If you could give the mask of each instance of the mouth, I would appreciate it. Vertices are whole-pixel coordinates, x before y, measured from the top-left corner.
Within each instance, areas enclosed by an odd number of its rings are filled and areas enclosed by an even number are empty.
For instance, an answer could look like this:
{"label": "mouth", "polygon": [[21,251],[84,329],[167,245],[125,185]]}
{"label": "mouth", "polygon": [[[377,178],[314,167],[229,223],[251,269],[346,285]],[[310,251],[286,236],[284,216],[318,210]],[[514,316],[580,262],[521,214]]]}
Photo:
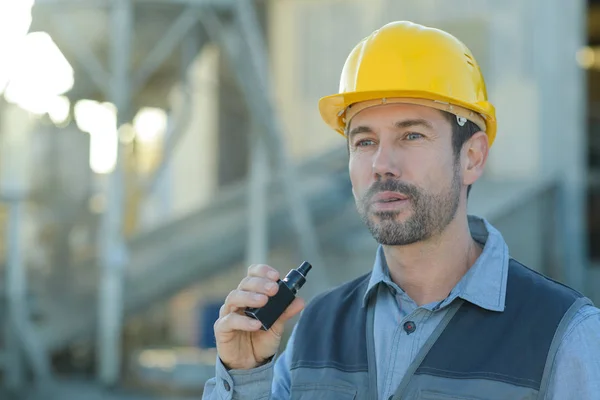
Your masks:
{"label": "mouth", "polygon": [[371,212],[377,213],[382,212],[398,212],[406,209],[409,203],[409,197],[401,193],[393,192],[381,192],[374,196],[373,197],[370,204],[370,208]]}
{"label": "mouth", "polygon": [[381,203],[388,203],[402,201],[405,199],[395,198],[391,198],[389,199],[384,199],[376,201],[376,202]]}
{"label": "mouth", "polygon": [[375,203],[388,203],[401,202],[409,199],[408,198],[407,196],[403,194],[395,192],[385,191],[387,192],[381,192],[374,196],[372,202]]}

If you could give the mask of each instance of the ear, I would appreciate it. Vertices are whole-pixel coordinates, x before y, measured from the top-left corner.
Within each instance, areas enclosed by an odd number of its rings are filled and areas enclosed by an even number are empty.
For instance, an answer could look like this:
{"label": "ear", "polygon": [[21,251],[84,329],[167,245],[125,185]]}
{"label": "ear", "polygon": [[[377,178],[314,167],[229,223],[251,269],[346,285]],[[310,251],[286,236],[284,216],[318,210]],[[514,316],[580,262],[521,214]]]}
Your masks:
{"label": "ear", "polygon": [[479,179],[483,173],[488,156],[489,150],[489,145],[488,138],[485,132],[479,131],[474,134],[464,145],[462,151],[463,175],[463,184],[467,186],[471,185]]}

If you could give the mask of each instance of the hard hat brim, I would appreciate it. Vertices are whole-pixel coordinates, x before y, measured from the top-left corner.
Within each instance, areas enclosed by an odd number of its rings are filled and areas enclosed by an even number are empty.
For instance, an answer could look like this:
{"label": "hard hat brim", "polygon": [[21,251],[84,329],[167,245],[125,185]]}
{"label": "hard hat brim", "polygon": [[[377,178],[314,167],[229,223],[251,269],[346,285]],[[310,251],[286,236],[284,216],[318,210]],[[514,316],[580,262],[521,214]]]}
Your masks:
{"label": "hard hat brim", "polygon": [[480,114],[484,118],[486,126],[485,132],[488,137],[489,146],[491,146],[496,136],[497,124],[495,117],[495,113],[494,106],[487,101],[474,103],[468,103],[455,99],[424,91],[408,91],[390,90],[388,91],[361,91],[341,93],[323,97],[319,101],[319,111],[322,118],[327,125],[345,137],[345,132],[346,122],[344,116],[346,109],[353,104],[365,101],[388,98],[407,98],[406,103],[411,103],[410,98],[430,100],[436,103],[434,108],[450,112],[452,113],[452,104]]}

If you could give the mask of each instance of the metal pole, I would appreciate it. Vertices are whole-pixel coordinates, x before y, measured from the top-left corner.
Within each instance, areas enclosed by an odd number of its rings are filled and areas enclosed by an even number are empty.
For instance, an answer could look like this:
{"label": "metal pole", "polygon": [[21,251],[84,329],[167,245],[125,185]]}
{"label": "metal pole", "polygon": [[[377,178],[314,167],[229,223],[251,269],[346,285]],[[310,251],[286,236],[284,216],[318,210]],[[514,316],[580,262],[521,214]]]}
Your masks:
{"label": "metal pole", "polygon": [[[168,58],[179,43],[185,38],[189,41],[190,31],[195,32],[192,28],[197,24],[198,19],[196,7],[188,6],[171,26],[165,34],[154,47],[142,63],[138,71],[133,78],[133,82],[132,92],[135,93],[145,84],[148,79],[157,69]],[[184,48],[187,46],[184,43]]]}
{"label": "metal pole", "polygon": [[[107,199],[107,207],[102,217],[99,248],[101,253],[102,279],[100,290],[98,350],[99,360],[98,377],[101,383],[107,386],[113,386],[118,383],[121,367],[121,336],[123,313],[123,295],[124,275],[127,255],[122,230],[124,199],[124,175],[122,163],[122,152],[119,148],[115,170],[108,176]],[[131,0],[113,0],[110,18],[111,43],[110,50],[111,72],[110,88],[111,98],[118,110],[117,119],[118,127],[127,119],[131,93],[129,85],[129,75],[133,17]]]}
{"label": "metal pole", "polygon": [[17,201],[11,201],[9,204],[9,216],[7,222],[8,226],[6,239],[7,243],[7,264],[5,286],[5,292],[7,295],[7,303],[8,319],[5,332],[6,336],[6,385],[9,390],[15,391],[23,388],[24,378],[24,366],[22,348],[16,321],[19,317],[18,313],[26,308],[22,304],[25,300],[25,282],[19,241],[21,221],[20,222],[21,207]]}
{"label": "metal pole", "polygon": [[[46,350],[36,334],[35,330],[30,321],[29,308],[27,304],[27,282],[23,258],[21,229],[24,223],[23,199],[12,199],[9,206],[8,237],[7,283],[9,324],[12,328],[13,341],[14,348],[8,347],[14,356],[12,361],[16,361],[14,375],[9,377],[9,386],[15,388],[22,387],[24,376],[23,354],[25,355],[29,363],[37,384],[41,387],[50,383],[52,378]],[[9,372],[13,366],[9,365]]]}
{"label": "metal pole", "polygon": [[47,353],[31,321],[27,301],[27,284],[23,248],[24,202],[30,190],[30,176],[32,131],[35,124],[22,109],[11,105],[4,108],[4,103],[0,102],[1,111],[0,120],[1,139],[0,156],[2,176],[0,192],[8,204],[8,213],[6,233],[7,262],[5,280],[6,310],[7,314],[6,322],[5,353],[2,361],[5,371],[6,386],[13,390],[23,389],[25,381],[25,360],[31,369],[37,384],[46,384],[51,378]]}
{"label": "metal pole", "polygon": [[53,22],[53,27],[60,32],[60,36],[69,47],[73,50],[72,53],[87,74],[90,79],[103,94],[108,96],[109,94],[106,88],[109,80],[108,75],[105,69],[99,59],[94,53],[88,43],[85,43],[73,25],[72,21],[61,12],[51,14]]}
{"label": "metal pole", "polygon": [[247,265],[259,263],[268,263],[268,204],[267,187],[269,180],[269,166],[267,150],[262,135],[257,131],[261,128],[253,120],[252,129],[252,140],[250,144],[250,166],[249,187],[248,220]]}
{"label": "metal pole", "polygon": [[[250,146],[249,202],[248,203],[248,222],[247,265],[258,263],[268,263],[268,254],[269,250],[268,237],[268,200],[267,191],[269,179],[269,164],[268,153],[264,137],[261,133],[263,126],[254,112],[251,117],[252,121],[252,126]],[[265,80],[262,76],[258,79]],[[234,66],[234,68],[239,68],[239,66]]]}

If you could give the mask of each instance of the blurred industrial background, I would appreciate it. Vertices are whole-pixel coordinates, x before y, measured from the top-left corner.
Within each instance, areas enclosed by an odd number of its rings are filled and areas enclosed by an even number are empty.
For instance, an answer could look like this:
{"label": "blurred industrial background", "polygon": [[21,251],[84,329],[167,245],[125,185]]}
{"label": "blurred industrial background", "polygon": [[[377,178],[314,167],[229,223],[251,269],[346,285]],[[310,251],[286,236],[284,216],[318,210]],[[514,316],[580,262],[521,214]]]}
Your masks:
{"label": "blurred industrial background", "polygon": [[600,301],[600,1],[556,0],[195,0],[0,0],[0,256],[2,283],[0,310],[0,399],[200,399],[203,384],[214,372],[215,353],[212,326],[223,299],[245,274],[248,264],[266,262],[285,273],[305,259],[315,265],[302,295],[308,297],[371,269],[376,245],[356,214],[348,177],[345,140],[327,128],[318,115],[317,98],[336,91],[345,57],[357,41],[388,21],[406,19],[448,30],[466,43],[480,63],[498,112],[499,130],[484,179],[474,186],[469,205],[472,213],[486,217],[502,231],[516,259]]}

